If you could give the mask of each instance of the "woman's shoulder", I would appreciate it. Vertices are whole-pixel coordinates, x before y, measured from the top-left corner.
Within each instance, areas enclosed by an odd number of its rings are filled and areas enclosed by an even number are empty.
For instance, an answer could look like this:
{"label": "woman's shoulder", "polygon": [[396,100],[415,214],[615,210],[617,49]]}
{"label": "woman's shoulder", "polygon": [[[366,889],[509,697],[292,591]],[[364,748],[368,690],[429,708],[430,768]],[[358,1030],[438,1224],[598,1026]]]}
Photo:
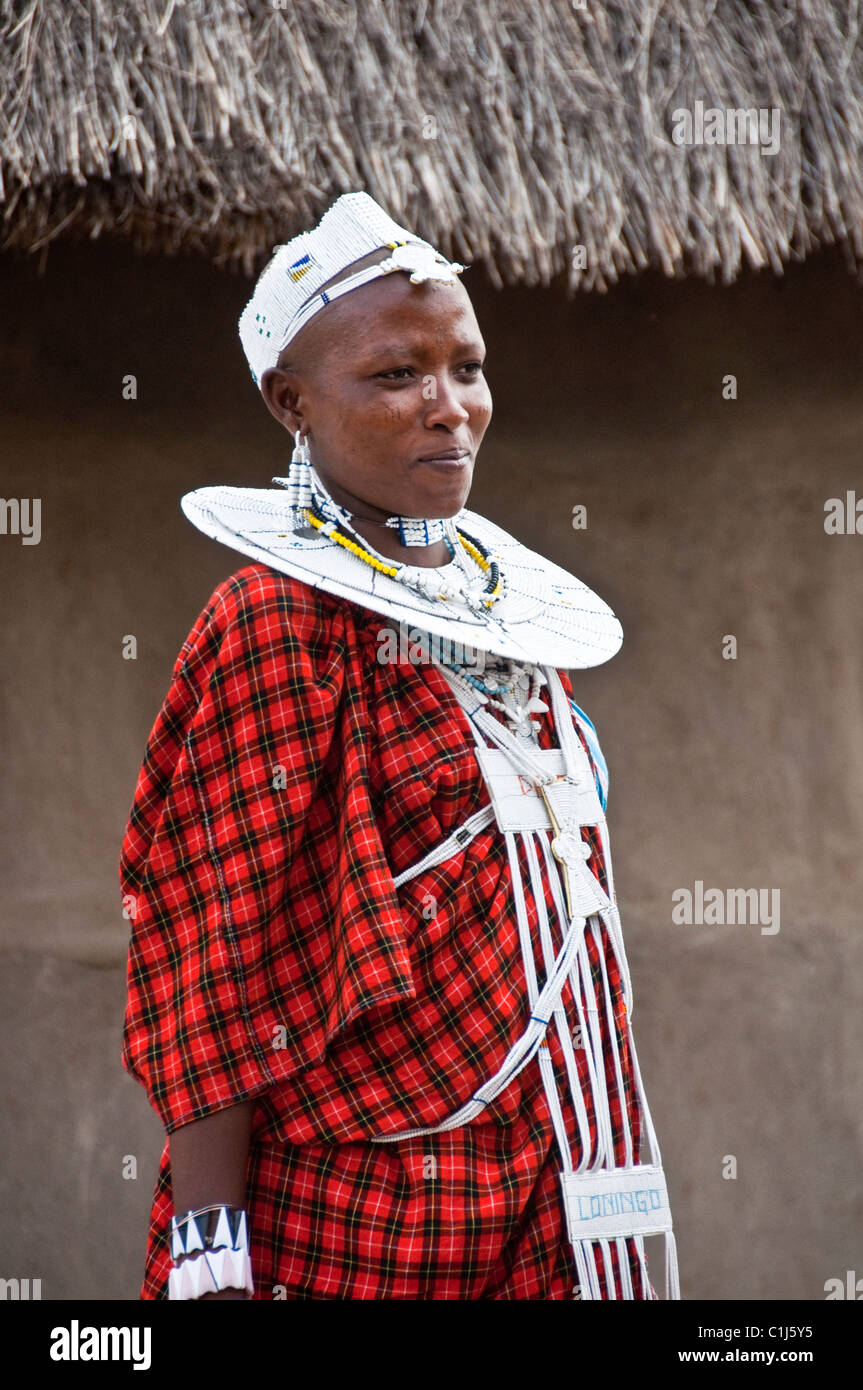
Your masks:
{"label": "woman's shoulder", "polygon": [[321,653],[340,637],[341,625],[338,621],[340,599],[263,563],[255,562],[232,573],[217,585],[199,614],[179,653],[175,670],[182,670],[188,676],[218,660],[222,662],[287,645]]}
{"label": "woman's shoulder", "polygon": [[213,592],[204,611],[231,617],[258,609],[295,613],[299,617],[320,615],[333,612],[340,602],[337,597],[296,577],[277,570],[265,563],[254,562],[239,569],[219,583]]}
{"label": "woman's shoulder", "polygon": [[200,616],[199,623],[226,629],[239,623],[245,625],[261,623],[273,628],[281,623],[290,627],[298,638],[319,634],[338,610],[341,602],[338,598],[295,577],[276,570],[267,564],[256,562],[239,569],[220,582],[213,591]]}

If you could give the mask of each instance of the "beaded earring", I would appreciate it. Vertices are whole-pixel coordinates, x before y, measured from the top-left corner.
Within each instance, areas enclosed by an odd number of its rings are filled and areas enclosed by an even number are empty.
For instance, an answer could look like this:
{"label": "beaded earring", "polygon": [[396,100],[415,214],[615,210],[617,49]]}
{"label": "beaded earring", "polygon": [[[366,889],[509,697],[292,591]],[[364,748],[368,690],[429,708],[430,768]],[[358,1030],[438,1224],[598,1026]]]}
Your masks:
{"label": "beaded earring", "polygon": [[272,481],[287,488],[288,494],[288,504],[294,514],[296,526],[302,526],[307,524],[306,510],[311,507],[313,498],[312,466],[309,448],[299,429],[294,435],[295,445],[287,478],[274,477]]}

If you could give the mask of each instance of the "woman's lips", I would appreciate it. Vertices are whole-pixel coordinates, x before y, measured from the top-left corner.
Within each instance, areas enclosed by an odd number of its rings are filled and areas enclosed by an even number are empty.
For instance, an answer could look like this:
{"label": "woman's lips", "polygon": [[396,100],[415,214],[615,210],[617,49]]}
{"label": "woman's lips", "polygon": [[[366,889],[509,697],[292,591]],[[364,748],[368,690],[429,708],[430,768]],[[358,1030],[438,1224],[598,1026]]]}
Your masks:
{"label": "woman's lips", "polygon": [[444,471],[452,471],[456,472],[467,467],[470,462],[470,454],[466,451],[455,456],[450,451],[445,451],[442,455],[425,457],[417,460],[418,463],[426,464]]}

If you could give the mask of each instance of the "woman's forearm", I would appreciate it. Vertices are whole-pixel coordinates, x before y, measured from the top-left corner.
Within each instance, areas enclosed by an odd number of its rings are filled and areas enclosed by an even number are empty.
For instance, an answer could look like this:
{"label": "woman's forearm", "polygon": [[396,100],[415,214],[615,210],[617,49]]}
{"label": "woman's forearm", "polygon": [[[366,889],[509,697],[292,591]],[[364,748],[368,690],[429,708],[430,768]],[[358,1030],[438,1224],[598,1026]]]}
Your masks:
{"label": "woman's forearm", "polygon": [[[178,1218],[189,1211],[216,1205],[246,1207],[246,1176],[254,1101],[246,1101],[230,1107],[183,1126],[173,1132],[169,1140],[174,1213]],[[203,1294],[202,1300],[240,1300],[246,1297],[239,1289],[228,1288],[216,1293]]]}
{"label": "woman's forearm", "polygon": [[171,1133],[169,1141],[174,1212],[178,1217],[189,1211],[203,1207],[223,1204],[242,1207],[246,1206],[246,1175],[254,1100],[249,1100],[219,1111],[183,1126]]}

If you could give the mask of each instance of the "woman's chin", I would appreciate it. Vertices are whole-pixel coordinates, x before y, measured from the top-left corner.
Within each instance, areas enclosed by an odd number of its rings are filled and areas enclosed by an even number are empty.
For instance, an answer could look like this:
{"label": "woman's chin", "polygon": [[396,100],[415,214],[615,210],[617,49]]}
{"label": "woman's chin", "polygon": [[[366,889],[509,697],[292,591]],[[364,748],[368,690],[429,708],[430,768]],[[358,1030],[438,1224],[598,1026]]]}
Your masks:
{"label": "woman's chin", "polygon": [[451,479],[451,485],[446,485],[446,479],[441,479],[442,486],[436,488],[431,495],[424,488],[422,505],[424,509],[420,511],[420,498],[417,492],[413,495],[411,511],[427,519],[446,519],[455,516],[466,503],[470,490],[471,479],[467,479],[463,476]]}

